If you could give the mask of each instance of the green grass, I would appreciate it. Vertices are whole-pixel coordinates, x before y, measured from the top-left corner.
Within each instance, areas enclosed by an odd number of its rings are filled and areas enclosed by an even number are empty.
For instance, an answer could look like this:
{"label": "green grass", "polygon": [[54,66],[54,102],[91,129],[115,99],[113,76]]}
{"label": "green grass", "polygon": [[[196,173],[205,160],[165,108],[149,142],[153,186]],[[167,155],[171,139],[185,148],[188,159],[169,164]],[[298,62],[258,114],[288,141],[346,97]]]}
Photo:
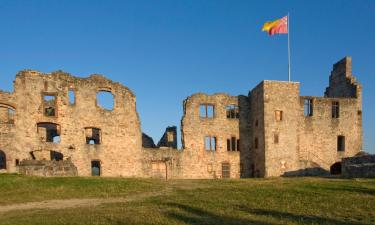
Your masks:
{"label": "green grass", "polygon": [[163,194],[152,197],[136,199],[128,202],[102,204],[94,207],[86,206],[78,208],[50,209],[39,209],[7,212],[0,215],[0,224],[98,224],[114,224],[118,225],[127,224],[145,225],[158,224],[203,224],[222,225],[235,224],[239,225],[252,224],[335,224],[339,225],[356,224],[375,224],[375,179],[369,179],[343,180],[339,179],[305,178],[248,179],[238,180],[179,180],[164,182],[160,180],[142,179],[100,178],[44,178],[28,177],[17,175],[0,175],[0,207],[11,204],[24,202],[41,201],[53,199],[88,198],[99,198],[137,196],[143,193],[158,192]]}

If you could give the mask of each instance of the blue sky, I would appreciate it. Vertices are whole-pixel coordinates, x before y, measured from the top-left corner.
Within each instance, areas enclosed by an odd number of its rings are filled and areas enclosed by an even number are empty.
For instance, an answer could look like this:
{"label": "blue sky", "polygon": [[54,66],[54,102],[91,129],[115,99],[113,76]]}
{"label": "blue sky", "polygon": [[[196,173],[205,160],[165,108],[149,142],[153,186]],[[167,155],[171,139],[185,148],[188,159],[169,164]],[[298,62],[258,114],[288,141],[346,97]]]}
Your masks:
{"label": "blue sky", "polygon": [[44,72],[63,70],[77,76],[84,77],[94,73],[104,74],[108,78],[121,83],[133,90],[137,97],[137,107],[141,118],[143,131],[152,136],[157,143],[167,125],[179,125],[182,114],[182,101],[191,94],[198,92],[212,93],[226,92],[232,95],[245,94],[262,80],[287,80],[287,35],[270,37],[260,31],[264,21],[280,18],[290,12],[291,45],[292,49],[292,80],[301,82],[301,94],[322,96],[324,92],[333,63],[347,55],[353,56],[353,72],[363,85],[363,118],[365,145],[365,150],[375,153],[375,123],[372,117],[375,113],[374,99],[375,47],[375,1],[325,1],[200,1],[196,0],[182,1],[177,0],[165,1],[81,1],[77,0],[65,1],[34,1],[0,0],[0,89],[12,92],[12,82],[18,70],[35,69]]}

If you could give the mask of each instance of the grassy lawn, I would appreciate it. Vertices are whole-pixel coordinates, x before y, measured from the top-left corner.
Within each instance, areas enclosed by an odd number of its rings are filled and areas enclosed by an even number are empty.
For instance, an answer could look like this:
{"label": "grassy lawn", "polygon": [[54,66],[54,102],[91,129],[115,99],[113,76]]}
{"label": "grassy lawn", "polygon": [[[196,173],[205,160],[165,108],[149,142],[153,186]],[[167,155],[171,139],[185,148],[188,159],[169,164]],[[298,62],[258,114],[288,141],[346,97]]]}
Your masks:
{"label": "grassy lawn", "polygon": [[222,180],[178,180],[165,182],[160,180],[144,179],[98,178],[44,178],[28,177],[17,175],[0,175],[0,209],[11,204],[59,199],[86,198],[124,198],[144,195],[144,193],[160,193],[156,195],[151,195],[145,198],[134,198],[130,201],[102,204],[93,206],[87,205],[75,208],[47,209],[33,209],[0,213],[0,224],[36,224],[40,225],[47,224],[143,224],[147,225],[156,224],[204,224],[221,225],[236,224],[240,225],[251,224],[335,224],[339,225],[356,224],[375,224],[375,179],[367,179],[349,180],[314,178],[286,178],[264,179]]}

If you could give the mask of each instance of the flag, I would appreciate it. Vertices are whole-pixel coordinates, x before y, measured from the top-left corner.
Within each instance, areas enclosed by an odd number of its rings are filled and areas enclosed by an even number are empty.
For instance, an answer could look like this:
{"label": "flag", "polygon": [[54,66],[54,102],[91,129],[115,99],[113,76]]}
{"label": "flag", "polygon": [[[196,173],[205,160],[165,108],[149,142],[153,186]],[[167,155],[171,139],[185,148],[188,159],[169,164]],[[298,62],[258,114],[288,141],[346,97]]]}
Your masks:
{"label": "flag", "polygon": [[280,34],[287,34],[288,32],[288,16],[284,16],[283,18],[273,21],[269,22],[266,22],[263,26],[262,31],[267,31],[269,35]]}

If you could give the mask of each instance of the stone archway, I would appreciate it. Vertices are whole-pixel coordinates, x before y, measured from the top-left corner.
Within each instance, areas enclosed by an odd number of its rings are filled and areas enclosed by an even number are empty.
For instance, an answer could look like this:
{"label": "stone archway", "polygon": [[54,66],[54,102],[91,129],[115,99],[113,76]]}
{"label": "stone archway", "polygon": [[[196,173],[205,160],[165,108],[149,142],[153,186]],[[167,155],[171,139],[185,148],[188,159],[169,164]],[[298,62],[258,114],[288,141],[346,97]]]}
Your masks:
{"label": "stone archway", "polygon": [[6,169],[6,157],[5,153],[1,150],[0,151],[0,170],[2,169]]}
{"label": "stone archway", "polygon": [[341,162],[337,162],[333,164],[330,168],[330,174],[333,175],[341,175],[342,169],[342,167]]}

